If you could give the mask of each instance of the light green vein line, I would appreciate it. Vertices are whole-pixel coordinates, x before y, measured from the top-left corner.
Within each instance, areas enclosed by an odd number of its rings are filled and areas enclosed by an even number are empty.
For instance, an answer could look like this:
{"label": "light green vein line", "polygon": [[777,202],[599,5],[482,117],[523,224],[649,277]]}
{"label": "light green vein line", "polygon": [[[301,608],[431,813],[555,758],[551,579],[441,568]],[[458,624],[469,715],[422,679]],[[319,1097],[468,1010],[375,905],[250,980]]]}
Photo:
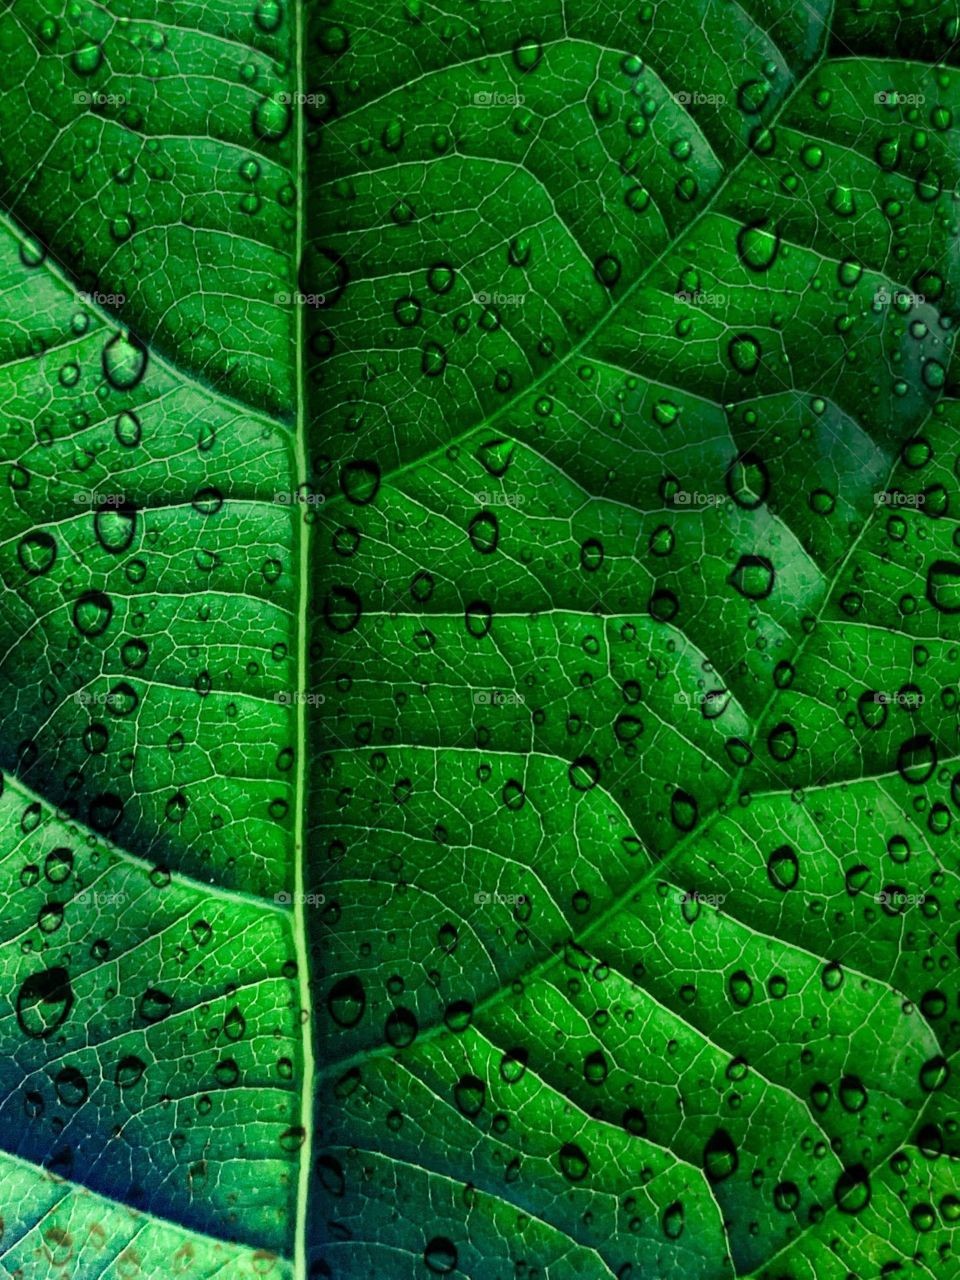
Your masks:
{"label": "light green vein line", "polygon": [[[310,523],[301,518],[298,523],[297,715],[294,868],[295,901],[294,921],[302,1036],[301,1122],[303,1137],[297,1183],[294,1258],[295,1280],[307,1280],[307,1229],[312,1158],[314,1055],[305,895],[307,769],[308,735],[306,690],[308,677],[308,647],[307,640],[310,570]],[[298,0],[295,11],[295,142],[297,201],[296,234],[294,269],[298,279],[304,244],[306,185],[306,159],[302,103],[304,91],[304,28],[306,20],[303,0]],[[296,307],[296,421],[294,442],[297,492],[307,483],[309,472],[304,357],[306,335],[304,307]]]}

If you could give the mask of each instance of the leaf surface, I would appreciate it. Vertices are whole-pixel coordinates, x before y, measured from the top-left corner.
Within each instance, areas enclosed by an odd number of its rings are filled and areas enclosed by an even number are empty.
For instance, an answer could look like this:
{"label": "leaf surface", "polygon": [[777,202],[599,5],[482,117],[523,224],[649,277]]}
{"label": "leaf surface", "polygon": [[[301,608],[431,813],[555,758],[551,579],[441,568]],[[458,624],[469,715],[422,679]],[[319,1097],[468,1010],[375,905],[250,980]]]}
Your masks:
{"label": "leaf surface", "polygon": [[0,1016],[0,1173],[6,1191],[0,1269],[10,1277],[405,1277],[837,1280],[904,1270],[953,1276],[956,1199],[957,673],[960,557],[957,523],[956,5],[673,2],[617,11],[582,1],[460,6],[129,1],[106,8],[19,0],[0,11],[0,375],[4,395],[0,650],[0,856],[7,1004]]}
{"label": "leaf surface", "polygon": [[330,1151],[322,1208],[329,1275],[759,1277],[876,1275],[886,1266],[955,1267],[945,1105],[955,1038],[956,870],[949,831],[957,812],[956,433],[953,375],[956,147],[947,127],[957,96],[950,22],[885,6],[656,4],[628,13],[577,3],[449,16],[412,4],[402,15],[334,5],[317,17],[321,83],[332,99],[309,204],[342,289],[311,331],[333,472],[320,523],[330,551],[320,676],[328,681],[315,810],[326,846],[337,924],[323,935],[327,1020],[318,1023]]}

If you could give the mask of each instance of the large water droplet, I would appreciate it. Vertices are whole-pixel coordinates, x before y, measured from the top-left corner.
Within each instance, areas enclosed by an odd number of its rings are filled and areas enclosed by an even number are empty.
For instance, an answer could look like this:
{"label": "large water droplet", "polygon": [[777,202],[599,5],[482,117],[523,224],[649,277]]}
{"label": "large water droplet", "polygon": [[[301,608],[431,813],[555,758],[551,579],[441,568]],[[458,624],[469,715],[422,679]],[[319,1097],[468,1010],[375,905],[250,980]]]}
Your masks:
{"label": "large water droplet", "polygon": [[254,134],[258,139],[270,143],[276,143],[286,135],[292,124],[292,109],[287,94],[273,94],[261,98],[254,109],[252,120]]}
{"label": "large water droplet", "polygon": [[366,1003],[365,987],[357,976],[352,975],[338,981],[327,996],[327,1009],[332,1019],[340,1028],[350,1029],[358,1024],[363,1015]]}
{"label": "large water droplet", "polygon": [[113,614],[113,606],[109,597],[100,591],[87,591],[75,601],[73,609],[73,621],[78,630],[85,636],[94,637],[101,635],[108,627]]}
{"label": "large water droplet", "polygon": [[739,1159],[736,1147],[729,1133],[724,1128],[718,1128],[709,1139],[704,1147],[703,1163],[708,1180],[712,1183],[718,1183],[728,1178],[735,1173],[739,1165]]}
{"label": "large water droplet", "polygon": [[104,373],[110,385],[115,389],[127,391],[135,387],[142,380],[147,364],[147,351],[140,342],[128,334],[119,333],[107,343],[102,352],[102,364]]}
{"label": "large water droplet", "polygon": [[68,972],[65,968],[57,966],[31,975],[23,982],[18,992],[16,1003],[17,1022],[22,1032],[30,1038],[45,1039],[61,1026],[68,1016],[74,1002],[74,997]]}

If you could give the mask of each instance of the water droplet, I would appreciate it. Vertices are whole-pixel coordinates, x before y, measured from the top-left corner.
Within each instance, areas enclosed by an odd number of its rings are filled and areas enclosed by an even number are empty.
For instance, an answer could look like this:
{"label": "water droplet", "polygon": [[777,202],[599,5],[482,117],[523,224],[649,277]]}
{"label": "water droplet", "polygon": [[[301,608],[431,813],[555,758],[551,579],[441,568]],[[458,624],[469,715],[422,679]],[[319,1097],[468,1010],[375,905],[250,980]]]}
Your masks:
{"label": "water droplet", "polygon": [[484,1083],[476,1075],[468,1074],[460,1077],[454,1089],[454,1099],[459,1110],[470,1119],[476,1118],[480,1113],[484,1105],[486,1091]]}
{"label": "water droplet", "polygon": [[675,1201],[664,1210],[661,1219],[662,1226],[664,1233],[668,1239],[677,1240],[683,1234],[685,1223],[684,1207],[680,1201]]}
{"label": "water droplet", "polygon": [[866,1169],[861,1163],[843,1171],[835,1184],[834,1191],[835,1202],[840,1212],[849,1215],[857,1215],[869,1205],[871,1197],[871,1189],[869,1175]]}
{"label": "water droplet", "polygon": [[340,472],[340,488],[347,500],[355,505],[367,505],[373,501],[379,489],[381,476],[379,464],[372,461],[352,461],[345,465]]}
{"label": "water droplet", "polygon": [[87,591],[76,600],[73,607],[73,621],[78,631],[88,637],[95,637],[104,633],[109,625],[113,614],[113,606],[109,597],[100,591]]}
{"label": "water droplet", "polygon": [[523,1048],[513,1048],[504,1054],[501,1060],[499,1069],[501,1077],[506,1084],[517,1084],[523,1077],[527,1069],[528,1055],[527,1050]]}
{"label": "water droplet", "polygon": [[277,30],[283,21],[283,8],[279,0],[257,0],[254,10],[254,21],[261,30],[269,34]]}
{"label": "water droplet", "polygon": [[766,272],[772,267],[780,251],[780,234],[777,228],[769,230],[769,218],[761,218],[742,227],[737,235],[737,251],[741,261],[748,270],[757,274]]}
{"label": "water droplet", "polygon": [[261,97],[254,109],[252,120],[254,135],[259,139],[268,143],[275,143],[283,139],[291,127],[292,121],[292,109],[287,95],[273,95]]}
{"label": "water droplet", "polygon": [[75,1001],[68,972],[64,967],[56,966],[31,975],[21,984],[16,1001],[16,1018],[21,1031],[30,1038],[46,1039],[65,1022]]}
{"label": "water droplet", "polygon": [[386,1021],[385,1028],[385,1037],[388,1043],[395,1048],[404,1048],[413,1043],[417,1036],[419,1029],[418,1021],[411,1010],[400,1007],[391,1011]]}
{"label": "water droplet", "polygon": [[620,276],[622,268],[619,260],[611,254],[605,254],[597,259],[594,266],[595,275],[598,282],[608,288],[614,287]]}
{"label": "water droplet", "polygon": [[769,559],[760,555],[742,555],[728,579],[742,597],[752,600],[758,600],[768,598],[773,589],[775,578],[774,568]]}
{"label": "water droplet", "polygon": [[435,1274],[448,1274],[456,1269],[458,1262],[458,1251],[450,1238],[437,1236],[431,1239],[425,1247],[423,1257],[427,1269]]}
{"label": "water droplet", "polygon": [[762,353],[760,345],[756,338],[747,333],[741,333],[730,339],[727,349],[728,358],[733,368],[744,377],[754,375],[758,368],[762,357]]}
{"label": "water droplet", "polygon": [[470,542],[475,550],[484,555],[492,554],[496,551],[499,541],[500,532],[498,519],[492,512],[482,511],[471,520],[467,531]]}
{"label": "water droplet", "polygon": [[150,987],[142,994],[137,1004],[137,1014],[146,1022],[152,1024],[160,1022],[172,1012],[174,999],[165,992],[157,988]]}
{"label": "water droplet", "polygon": [[782,845],[771,853],[767,862],[767,871],[769,880],[773,886],[783,892],[790,890],[796,885],[799,875],[799,866],[797,856],[793,849],[787,845]]}
{"label": "water droplet", "polygon": [[88,76],[94,74],[99,68],[103,61],[103,52],[100,45],[92,41],[88,41],[79,47],[71,56],[71,66],[78,75]]}
{"label": "water droplet", "polygon": [[755,452],[747,451],[737,457],[728,469],[725,478],[728,492],[735,503],[742,508],[748,510],[755,510],[766,501],[770,488],[769,473],[763,460]]}
{"label": "water droplet", "polygon": [[709,1139],[704,1147],[703,1163],[708,1180],[714,1184],[724,1181],[735,1173],[739,1165],[738,1153],[730,1135],[725,1129],[718,1128]]}
{"label": "water droplet", "polygon": [[135,413],[128,411],[124,411],[115,419],[114,430],[117,441],[124,447],[131,448],[140,444],[142,432],[140,421]]}
{"label": "water droplet", "polygon": [[63,1105],[72,1109],[80,1106],[86,1101],[89,1094],[89,1085],[84,1075],[77,1068],[70,1066],[66,1066],[58,1072],[54,1080],[54,1085],[58,1101]]}
{"label": "water droplet", "polygon": [[427,274],[427,284],[432,291],[438,294],[446,294],[452,289],[456,279],[456,273],[450,264],[445,262],[439,262],[429,268]]}
{"label": "water droplet", "polygon": [[528,74],[535,70],[541,60],[543,51],[541,42],[529,35],[517,41],[513,49],[513,59],[516,66],[521,73]]}
{"label": "water droplet", "polygon": [[348,1029],[357,1025],[361,1019],[365,1010],[366,998],[364,986],[357,976],[352,975],[337,982],[327,996],[327,1009],[334,1022],[341,1028]]}
{"label": "water droplet", "polygon": [[94,514],[94,533],[101,547],[110,554],[117,555],[127,550],[133,542],[136,531],[137,518],[136,513],[132,508],[113,507],[100,507]]}
{"label": "water droplet", "polygon": [[960,563],[946,560],[937,560],[930,565],[927,575],[926,594],[928,601],[940,612],[950,615],[960,613]]}
{"label": "water droplet", "polygon": [[22,568],[29,576],[41,576],[51,569],[57,557],[57,544],[51,536],[44,532],[32,532],[20,540],[17,549],[17,557]]}
{"label": "water droplet", "polygon": [[421,372],[428,377],[437,377],[443,373],[447,365],[448,358],[446,350],[442,345],[433,341],[428,341],[424,346],[421,358]]}
{"label": "water droplet", "polygon": [[572,1182],[582,1182],[587,1176],[590,1169],[590,1162],[580,1146],[574,1143],[566,1143],[560,1150],[558,1158],[562,1175]]}
{"label": "water droplet", "polygon": [[334,586],[326,595],[323,605],[323,615],[326,625],[332,630],[340,634],[345,634],[353,630],[359,623],[362,613],[362,602],[358,594],[350,586]]}
{"label": "water droplet", "polygon": [[901,744],[898,752],[897,767],[901,776],[908,784],[916,786],[926,783],[934,773],[939,758],[935,742],[929,734],[917,734]]}
{"label": "water droplet", "polygon": [[854,1113],[862,1111],[866,1106],[868,1101],[867,1092],[858,1076],[854,1075],[846,1075],[841,1078],[838,1093],[841,1104],[847,1111]]}
{"label": "water droplet", "polygon": [[147,353],[145,348],[129,334],[119,333],[105,345],[102,355],[102,365],[105,376],[112,387],[119,390],[127,391],[135,387],[143,378],[147,364]]}
{"label": "water droplet", "polygon": [[671,819],[673,823],[680,831],[689,832],[695,827],[698,820],[698,805],[696,799],[689,793],[681,789],[675,790],[671,799]]}
{"label": "water droplet", "polygon": [[731,975],[728,981],[728,988],[732,1001],[740,1007],[745,1007],[750,1004],[753,998],[753,984],[748,974],[743,970],[738,970]]}

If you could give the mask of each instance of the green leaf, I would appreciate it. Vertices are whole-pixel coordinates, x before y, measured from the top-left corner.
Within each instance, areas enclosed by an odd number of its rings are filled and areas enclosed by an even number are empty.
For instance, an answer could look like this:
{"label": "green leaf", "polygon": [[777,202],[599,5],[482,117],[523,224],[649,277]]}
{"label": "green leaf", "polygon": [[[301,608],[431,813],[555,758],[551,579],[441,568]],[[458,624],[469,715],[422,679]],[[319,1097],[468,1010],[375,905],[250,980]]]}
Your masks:
{"label": "green leaf", "polygon": [[867,1277],[911,1264],[955,1269],[950,1062],[955,1054],[957,741],[957,412],[952,350],[957,304],[954,114],[956,7],[661,4],[626,11],[584,4],[494,5],[452,15],[413,3],[397,14],[331,5],[316,22],[332,116],[322,132],[310,209],[344,286],[314,331],[315,394],[333,460],[320,529],[327,554],[323,790],[314,799],[337,921],[324,940],[320,1062],[328,1171],[316,1216],[328,1224],[327,1275],[603,1277]]}
{"label": "green leaf", "polygon": [[7,1008],[0,1026],[4,1269],[25,1278],[409,1276],[825,1279],[956,1270],[957,922],[958,391],[955,365],[958,4],[679,3],[611,10],[578,1],[459,6],[125,1],[103,7],[17,0],[0,7],[0,377],[3,383],[0,878]]}
{"label": "green leaf", "polygon": [[[294,855],[304,780],[294,693],[303,685],[298,623],[300,532],[296,427],[296,309],[281,300],[296,291],[297,185],[302,126],[289,104],[298,31],[294,12],[272,5],[132,3],[103,7],[32,2],[2,6],[0,354],[3,406],[0,673],[2,719],[0,833],[5,1008],[0,1026],[4,1274],[41,1277],[293,1277],[299,1203],[306,1203],[310,1057],[306,949],[291,899],[304,874]],[[274,138],[277,113],[290,124],[288,137]]]}

